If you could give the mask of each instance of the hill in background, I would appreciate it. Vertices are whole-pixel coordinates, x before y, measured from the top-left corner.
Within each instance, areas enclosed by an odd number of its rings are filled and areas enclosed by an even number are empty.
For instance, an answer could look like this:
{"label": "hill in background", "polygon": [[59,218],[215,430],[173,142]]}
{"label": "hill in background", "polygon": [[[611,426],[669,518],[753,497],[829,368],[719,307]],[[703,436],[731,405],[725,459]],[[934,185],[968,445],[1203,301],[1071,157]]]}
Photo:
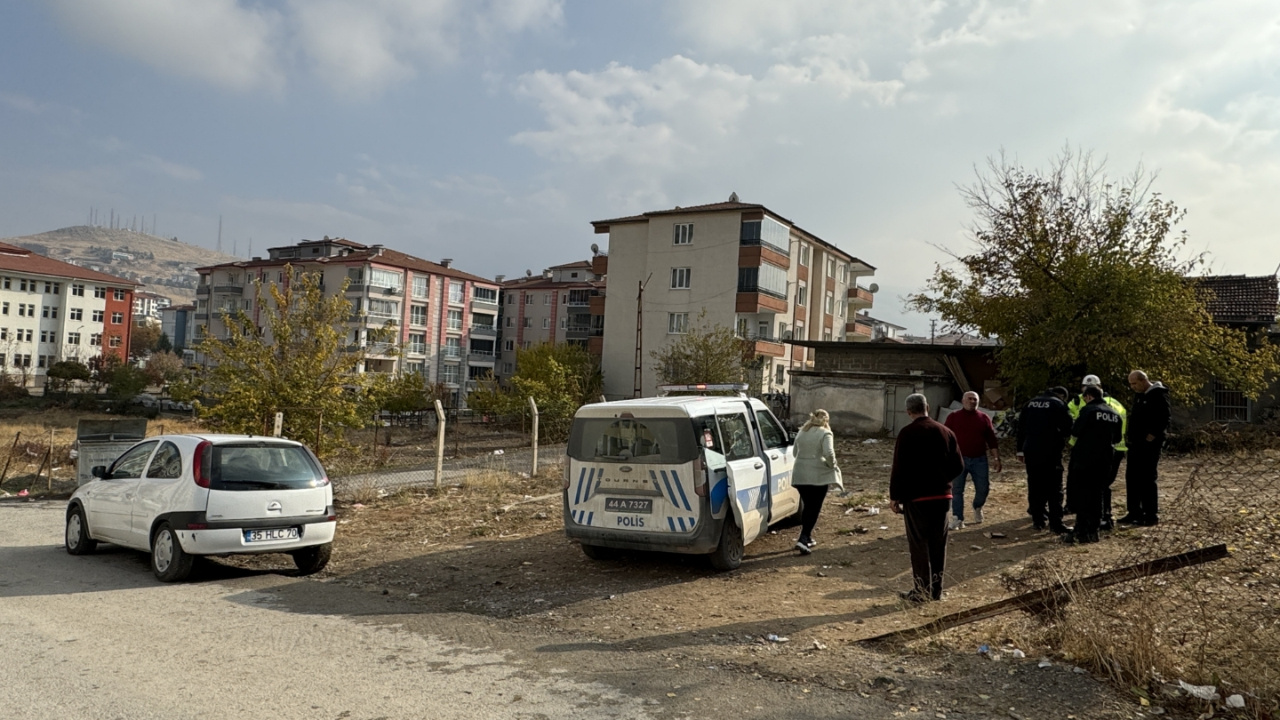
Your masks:
{"label": "hill in background", "polygon": [[16,245],[55,259],[143,283],[144,291],[170,297],[175,305],[193,302],[198,278],[194,268],[239,260],[235,257],[182,242],[124,229],[112,229],[90,226],[74,226],[34,235],[0,239],[0,242]]}

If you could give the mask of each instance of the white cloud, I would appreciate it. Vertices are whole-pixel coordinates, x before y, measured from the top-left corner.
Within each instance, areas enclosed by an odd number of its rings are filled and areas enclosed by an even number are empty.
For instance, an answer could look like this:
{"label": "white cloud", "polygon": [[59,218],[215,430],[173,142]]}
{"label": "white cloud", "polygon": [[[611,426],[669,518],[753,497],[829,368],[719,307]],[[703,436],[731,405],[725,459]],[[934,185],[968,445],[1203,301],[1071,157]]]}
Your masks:
{"label": "white cloud", "polygon": [[297,71],[311,73],[344,97],[366,98],[415,76],[421,69],[444,66],[471,54],[499,47],[508,36],[551,28],[562,22],[562,0],[287,0],[274,6],[242,0],[51,0],[60,21],[75,33],[113,51],[148,64],[160,72],[195,79],[233,90],[280,91]]}
{"label": "white cloud", "polygon": [[30,114],[40,114],[46,111],[49,106],[45,103],[36,100],[24,95],[0,92],[0,102],[13,109]]}
{"label": "white cloud", "polygon": [[176,163],[151,155],[145,155],[135,163],[138,168],[150,173],[176,180],[187,182],[194,182],[203,179],[203,174],[197,169]]}
{"label": "white cloud", "polygon": [[162,72],[197,79],[234,90],[281,87],[284,77],[276,49],[280,20],[278,13],[259,7],[246,7],[234,0],[119,0],[105,3],[92,0],[50,0],[62,24],[81,36],[116,52],[143,62]]}

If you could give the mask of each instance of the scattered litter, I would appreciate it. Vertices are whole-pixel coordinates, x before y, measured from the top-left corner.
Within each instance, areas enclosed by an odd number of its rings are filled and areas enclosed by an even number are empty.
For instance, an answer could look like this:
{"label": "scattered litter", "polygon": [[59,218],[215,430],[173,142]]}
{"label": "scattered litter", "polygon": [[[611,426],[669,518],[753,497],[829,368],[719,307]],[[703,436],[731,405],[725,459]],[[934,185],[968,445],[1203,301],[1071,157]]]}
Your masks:
{"label": "scattered litter", "polygon": [[1212,685],[1205,685],[1201,686],[1193,685],[1179,679],[1178,685],[1185,691],[1191,695],[1202,700],[1209,701],[1214,701],[1220,699],[1220,695],[1216,691],[1216,687]]}
{"label": "scattered litter", "polygon": [[1014,649],[1010,651],[1012,657],[1021,659],[1026,657],[1024,651],[1018,649]]}
{"label": "scattered litter", "polygon": [[1073,666],[1072,672],[1078,674],[1087,674],[1088,671],[1081,667],[1077,666]]}
{"label": "scattered litter", "polygon": [[548,519],[547,513],[543,512],[538,512],[534,514],[534,519],[540,520],[544,520]]}
{"label": "scattered litter", "polygon": [[1007,536],[1004,532],[992,532],[988,534],[988,538],[995,539],[1005,539]]}
{"label": "scattered litter", "polygon": [[616,595],[612,594],[607,596],[605,599],[608,600],[612,600],[616,599]]}
{"label": "scattered litter", "polygon": [[980,546],[976,545],[972,545],[971,544],[970,549],[974,551],[981,551],[983,548]]}
{"label": "scattered litter", "polygon": [[828,577],[827,573],[819,571],[816,574],[817,577],[819,577],[823,578]]}
{"label": "scattered litter", "polygon": [[[828,649],[826,645],[817,640],[813,640],[813,648],[816,650],[823,650]],[[1232,697],[1238,697],[1237,695]]]}
{"label": "scattered litter", "polygon": [[517,474],[519,475],[518,476],[523,479],[529,479],[530,477],[529,473],[521,472]]}
{"label": "scattered litter", "polygon": [[766,640],[776,643],[782,643],[789,642],[789,638],[780,636],[771,632],[770,634],[766,635]]}
{"label": "scattered litter", "polygon": [[1245,701],[1242,695],[1238,694],[1232,694],[1226,700],[1226,706],[1232,708],[1245,708]]}
{"label": "scattered litter", "polygon": [[879,526],[878,530],[887,530],[889,529],[887,525],[886,525]]}
{"label": "scattered litter", "polygon": [[381,499],[381,498],[385,498],[390,494],[388,490],[384,489],[379,489],[377,492],[377,497]]}
{"label": "scattered litter", "polygon": [[848,515],[854,512],[855,508],[851,507],[844,512],[845,515]]}
{"label": "scattered litter", "polygon": [[871,506],[873,507],[868,507],[866,511],[868,515],[877,515],[881,512],[879,507]]}
{"label": "scattered litter", "polygon": [[493,455],[504,455],[505,451],[502,449],[498,449],[493,451]]}
{"label": "scattered litter", "polygon": [[24,488],[24,489],[20,490],[17,494],[18,497],[26,497],[30,494],[28,490]]}
{"label": "scattered litter", "polygon": [[366,508],[365,507],[365,505],[361,503],[356,503],[352,505],[353,509],[357,509],[357,510]]}
{"label": "scattered litter", "polygon": [[867,438],[862,441],[862,444],[877,444],[879,441],[875,438]]}
{"label": "scattered litter", "polygon": [[1045,668],[1052,667],[1052,662],[1047,658],[1043,658],[1038,662],[1038,667],[1042,669]]}
{"label": "scattered litter", "polygon": [[419,596],[419,594],[415,592],[416,593],[410,593],[406,596],[410,599],[417,599]]}
{"label": "scattered litter", "polygon": [[983,644],[978,647],[978,654],[990,654],[990,649],[989,645]]}

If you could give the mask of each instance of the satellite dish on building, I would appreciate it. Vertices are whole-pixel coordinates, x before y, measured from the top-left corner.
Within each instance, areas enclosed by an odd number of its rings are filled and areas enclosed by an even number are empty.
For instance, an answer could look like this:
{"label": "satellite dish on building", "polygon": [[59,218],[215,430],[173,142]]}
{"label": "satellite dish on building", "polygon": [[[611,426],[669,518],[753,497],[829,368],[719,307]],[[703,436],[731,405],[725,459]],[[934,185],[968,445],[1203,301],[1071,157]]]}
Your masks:
{"label": "satellite dish on building", "polygon": [[531,269],[526,269],[526,277],[530,277],[532,276],[532,272]]}
{"label": "satellite dish on building", "polygon": [[599,249],[598,244],[594,243],[592,243],[590,247],[591,250],[594,256],[599,254]]}
{"label": "satellite dish on building", "polygon": [[736,192],[731,192],[728,202],[739,202],[739,198]]}
{"label": "satellite dish on building", "polygon": [[868,288],[868,291],[873,294],[878,292],[879,288],[878,283],[871,283]]}

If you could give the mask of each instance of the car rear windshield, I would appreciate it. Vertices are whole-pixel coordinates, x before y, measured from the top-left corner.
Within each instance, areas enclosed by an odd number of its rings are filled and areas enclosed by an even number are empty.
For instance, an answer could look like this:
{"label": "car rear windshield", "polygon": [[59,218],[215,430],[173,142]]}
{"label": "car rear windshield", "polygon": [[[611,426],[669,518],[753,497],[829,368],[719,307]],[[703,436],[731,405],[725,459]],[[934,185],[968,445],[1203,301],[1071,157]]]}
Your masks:
{"label": "car rear windshield", "polygon": [[213,445],[212,452],[210,489],[229,490],[290,489],[317,487],[323,485],[324,473],[307,449],[297,445],[263,442],[247,442]]}
{"label": "car rear windshield", "polygon": [[635,462],[667,464],[681,464],[692,461],[698,455],[693,423],[688,417],[670,418],[579,418],[574,421],[568,446],[568,453],[571,458],[582,461],[612,463]]}

